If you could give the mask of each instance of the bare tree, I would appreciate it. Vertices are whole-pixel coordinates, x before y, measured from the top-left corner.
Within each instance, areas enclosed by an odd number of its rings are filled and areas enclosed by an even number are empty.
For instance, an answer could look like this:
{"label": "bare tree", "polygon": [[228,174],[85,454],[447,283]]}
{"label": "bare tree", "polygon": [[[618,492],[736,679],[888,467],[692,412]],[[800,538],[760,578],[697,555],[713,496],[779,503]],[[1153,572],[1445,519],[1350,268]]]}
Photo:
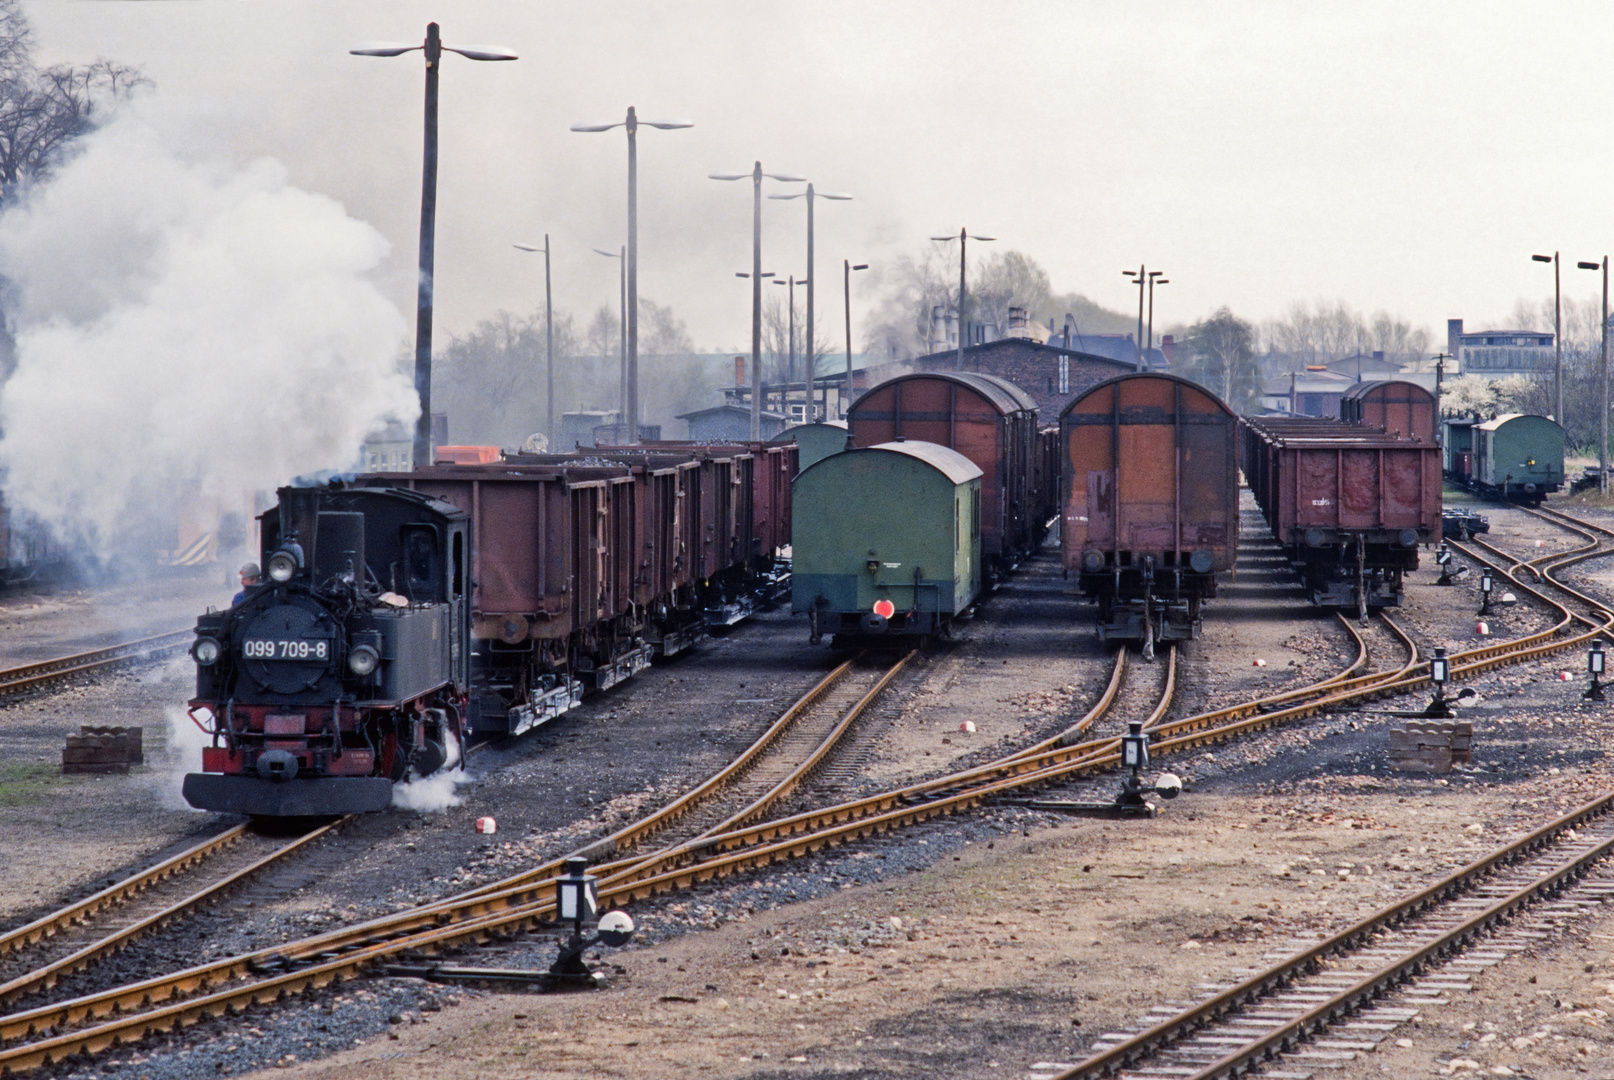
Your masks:
{"label": "bare tree", "polygon": [[1009,307],[1024,308],[1033,320],[1051,312],[1052,293],[1048,274],[1036,261],[1020,252],[1012,250],[992,253],[973,269],[968,286],[971,321],[989,325],[994,329],[987,337],[1005,337],[1009,328]]}
{"label": "bare tree", "polygon": [[1369,319],[1342,301],[1319,301],[1314,305],[1303,302],[1292,303],[1284,317],[1267,322],[1261,330],[1268,353],[1281,353],[1302,364],[1319,364],[1373,351],[1383,351],[1387,360],[1403,363],[1422,358],[1428,351],[1430,336],[1426,329],[1413,327],[1407,321],[1384,311],[1377,312]]}
{"label": "bare tree", "polygon": [[[502,310],[482,322],[468,335],[452,337],[439,358],[434,405],[448,412],[454,440],[476,444],[514,445],[542,427],[547,408],[545,396],[547,352],[543,311],[523,317]],[[571,402],[592,397],[597,374],[577,363],[578,343],[571,316],[557,310],[555,318],[555,377],[558,414]],[[613,389],[617,366],[613,358],[609,368]]]}
{"label": "bare tree", "polygon": [[21,184],[47,176],[71,142],[97,127],[114,106],[138,89],[152,84],[137,68],[103,58],[83,66],[65,64],[39,69],[33,62],[34,40],[19,0],[0,0],[0,196],[9,197]]}
{"label": "bare tree", "polygon": [[1260,385],[1255,356],[1256,329],[1248,322],[1233,315],[1227,307],[1222,307],[1211,316],[1189,328],[1183,343],[1189,377],[1216,390],[1224,400],[1237,411],[1247,411],[1259,397]]}

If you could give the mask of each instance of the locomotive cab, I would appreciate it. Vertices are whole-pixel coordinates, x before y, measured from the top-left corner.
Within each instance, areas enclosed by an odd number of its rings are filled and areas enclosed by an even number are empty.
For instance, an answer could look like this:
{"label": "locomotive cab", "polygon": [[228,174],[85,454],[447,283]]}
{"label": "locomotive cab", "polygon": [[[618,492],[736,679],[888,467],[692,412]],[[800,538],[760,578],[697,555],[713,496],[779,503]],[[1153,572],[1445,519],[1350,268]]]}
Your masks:
{"label": "locomotive cab", "polygon": [[262,515],[264,581],[229,610],[211,612],[199,618],[192,653],[199,675],[190,715],[214,740],[203,752],[203,772],[186,775],[183,792],[198,809],[266,816],[315,816],[379,810],[390,804],[392,784],[411,774],[427,775],[459,760],[468,688],[467,523],[463,512],[416,492],[335,485],[324,488],[283,488],[279,505]]}

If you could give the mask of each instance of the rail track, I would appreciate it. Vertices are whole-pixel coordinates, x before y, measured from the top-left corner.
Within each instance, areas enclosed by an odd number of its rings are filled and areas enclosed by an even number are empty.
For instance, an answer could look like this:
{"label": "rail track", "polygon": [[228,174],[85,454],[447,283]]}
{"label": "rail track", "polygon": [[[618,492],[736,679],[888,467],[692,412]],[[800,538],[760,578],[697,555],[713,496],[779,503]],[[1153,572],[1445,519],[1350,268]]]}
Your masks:
{"label": "rail track", "polygon": [[[33,1010],[0,1016],[0,1070],[18,1072],[77,1054],[84,1054],[359,975],[369,966],[402,953],[428,952],[544,926],[553,910],[554,879],[563,860],[556,859],[476,890],[358,925]],[[892,790],[771,820],[756,821],[762,809],[700,829],[696,836],[642,855],[639,845],[732,781],[846,670],[831,673],[722,773],[660,810],[574,853],[594,861],[603,903],[618,904],[781,861],[981,804],[1002,795],[1114,768],[1120,757],[1116,736],[1087,737],[1112,706],[1125,678],[1126,654],[1118,652],[1106,691],[1082,718],[1060,734],[986,764]],[[1162,700],[1147,720],[1159,757],[1233,739],[1255,730],[1428,687],[1428,671],[1411,639],[1392,620],[1383,621],[1408,652],[1404,662],[1385,671],[1364,674],[1368,649],[1359,630],[1341,619],[1358,644],[1358,657],[1342,671],[1315,684],[1173,721],[1165,720],[1175,680],[1175,656],[1170,653]],[[1450,658],[1455,679],[1573,647],[1614,627],[1614,616],[1602,604],[1551,579],[1552,571],[1607,552],[1595,544],[1537,561],[1549,583],[1589,605],[1584,615],[1511,576],[1518,586],[1561,615],[1554,626],[1522,637],[1457,653]],[[1506,574],[1507,569],[1466,547],[1466,556]]]}
{"label": "rail track", "polygon": [[[1374,1047],[1387,1033],[1417,1013],[1417,998],[1467,983],[1467,972],[1425,975],[1522,912],[1568,908],[1614,897],[1614,873],[1604,863],[1614,847],[1614,793],[1610,793],[1495,851],[1428,888],[1393,903],[1339,933],[1305,945],[1232,985],[1216,986],[1200,1001],[1162,1006],[1132,1028],[1100,1037],[1088,1059],[1070,1068],[1038,1075],[1054,1080],[1124,1077],[1134,1080],[1217,1080],[1240,1076],[1260,1066],[1264,1075],[1296,1080]],[[1542,655],[1549,644],[1565,649],[1609,630],[1609,612],[1601,602],[1557,580],[1553,572],[1614,551],[1594,533],[1614,538],[1614,531],[1553,511],[1536,515],[1580,535],[1584,542],[1571,550],[1521,559],[1483,540],[1472,544],[1503,561],[1494,563],[1457,544],[1470,557],[1497,570],[1560,613],[1560,620],[1547,630],[1454,657],[1454,671],[1484,670],[1498,661]],[[1589,607],[1583,615],[1523,584],[1518,575],[1523,569]],[[1493,937],[1491,953],[1476,957],[1484,965],[1524,945]],[[1514,927],[1514,935],[1540,933],[1528,927]]]}
{"label": "rail track", "polygon": [[1445,966],[1477,943],[1488,942],[1491,952],[1470,959],[1485,965],[1541,931],[1516,926],[1495,935],[1508,921],[1550,905],[1558,911],[1614,897],[1614,869],[1605,862],[1614,849],[1614,793],[1609,793],[1492,852],[1425,889],[1394,902],[1337,933],[1307,945],[1231,985],[1215,986],[1207,997],[1177,1010],[1167,1006],[1129,1030],[1102,1035],[1088,1059],[1050,1076],[1048,1080],[1096,1080],[1102,1076],[1138,1080],[1223,1080],[1264,1065],[1262,1075],[1294,1080],[1373,1048],[1388,1032],[1417,1013],[1419,1001],[1467,984],[1468,972]]}
{"label": "rail track", "polygon": [[188,646],[194,638],[193,630],[184,630],[150,636],[121,644],[58,658],[0,670],[0,699],[38,689],[55,682],[130,662],[158,657]]}
{"label": "rail track", "polygon": [[0,1007],[10,1006],[29,995],[52,988],[62,977],[84,970],[156,930],[217,899],[257,873],[337,829],[349,819],[340,819],[293,837],[261,836],[245,824],[235,826],[155,865],[0,936]]}

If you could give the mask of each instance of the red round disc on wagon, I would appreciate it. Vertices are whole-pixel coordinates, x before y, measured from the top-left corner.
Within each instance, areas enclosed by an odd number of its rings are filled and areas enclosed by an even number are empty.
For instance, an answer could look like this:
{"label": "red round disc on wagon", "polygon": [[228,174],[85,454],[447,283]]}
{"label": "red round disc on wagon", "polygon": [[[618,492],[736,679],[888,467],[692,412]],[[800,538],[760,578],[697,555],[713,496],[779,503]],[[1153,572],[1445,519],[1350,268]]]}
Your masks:
{"label": "red round disc on wagon", "polygon": [[873,613],[885,619],[889,619],[895,614],[895,605],[890,599],[882,599],[875,602],[872,608]]}

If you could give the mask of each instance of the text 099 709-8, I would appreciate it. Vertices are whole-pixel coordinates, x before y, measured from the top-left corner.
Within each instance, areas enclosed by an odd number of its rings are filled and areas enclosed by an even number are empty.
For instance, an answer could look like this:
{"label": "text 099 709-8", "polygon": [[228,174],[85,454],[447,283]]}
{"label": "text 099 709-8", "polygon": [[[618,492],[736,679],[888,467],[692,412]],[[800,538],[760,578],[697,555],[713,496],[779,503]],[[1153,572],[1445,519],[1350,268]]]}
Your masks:
{"label": "text 099 709-8", "polygon": [[242,647],[242,655],[247,659],[296,660],[325,660],[329,654],[329,643],[325,640],[247,640]]}

